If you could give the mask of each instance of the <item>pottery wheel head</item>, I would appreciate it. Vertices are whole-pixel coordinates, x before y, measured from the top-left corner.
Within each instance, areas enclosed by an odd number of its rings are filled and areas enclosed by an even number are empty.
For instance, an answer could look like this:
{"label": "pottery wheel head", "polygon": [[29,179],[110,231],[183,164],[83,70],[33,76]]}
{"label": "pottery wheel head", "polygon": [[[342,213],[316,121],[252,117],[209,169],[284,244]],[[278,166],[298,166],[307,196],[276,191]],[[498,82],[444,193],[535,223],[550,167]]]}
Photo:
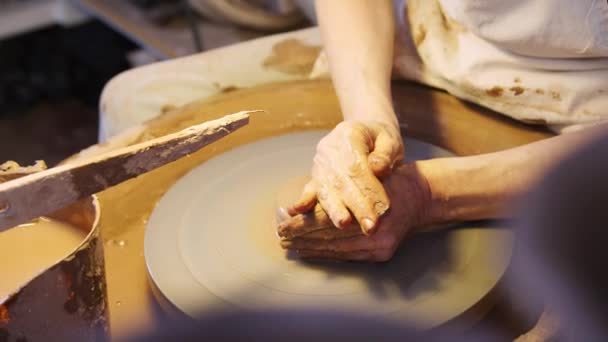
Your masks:
{"label": "pottery wheel head", "polygon": [[[281,247],[274,218],[276,209],[293,204],[299,197],[308,178],[317,143],[328,131],[305,131],[271,137],[233,148],[208,160],[180,179],[164,196],[151,215],[146,232],[145,255],[151,277],[163,295],[179,309],[194,316],[203,310],[221,307],[292,309],[311,308],[360,312],[416,323],[422,328],[430,328],[454,319],[481,301],[494,286],[506,268],[512,241],[511,232],[497,227],[472,225],[444,232],[414,236],[404,242],[391,261],[383,264],[355,263],[321,263],[292,258]],[[437,156],[436,147],[409,141],[409,155],[424,158]],[[269,172],[269,165],[275,166],[281,172]]]}

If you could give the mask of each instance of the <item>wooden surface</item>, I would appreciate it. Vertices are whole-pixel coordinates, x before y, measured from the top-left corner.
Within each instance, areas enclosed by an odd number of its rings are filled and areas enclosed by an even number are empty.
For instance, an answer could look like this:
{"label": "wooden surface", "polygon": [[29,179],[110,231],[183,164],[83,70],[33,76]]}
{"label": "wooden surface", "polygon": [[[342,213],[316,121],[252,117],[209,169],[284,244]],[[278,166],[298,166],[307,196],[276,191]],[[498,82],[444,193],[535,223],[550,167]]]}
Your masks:
{"label": "wooden surface", "polygon": [[232,133],[249,123],[249,112],[240,112],[190,127],[182,131],[130,146],[35,173],[0,184],[0,207],[5,209],[0,212],[0,232],[4,229],[10,228],[60,209],[78,200],[145,173],[195,152],[207,145]]}
{"label": "wooden surface", "polygon": [[[265,110],[268,114],[253,117],[251,124],[191,156],[105,191],[99,195],[102,209],[101,227],[105,245],[106,274],[108,289],[111,332],[116,339],[140,330],[154,328],[161,320],[159,306],[151,291],[143,255],[143,239],[146,223],[156,203],[177,179],[202,162],[235,146],[262,138],[294,131],[332,127],[340,121],[341,116],[337,99],[329,81],[320,80],[270,84],[228,92],[176,109],[149,122],[143,131],[139,131],[132,137],[120,141],[135,143],[174,132],[194,124],[217,118],[229,113],[253,108]],[[395,104],[403,122],[408,125],[405,134],[443,147],[459,155],[493,152],[550,137],[550,133],[517,123],[492,112],[460,101],[442,92],[407,83],[394,84]]]}

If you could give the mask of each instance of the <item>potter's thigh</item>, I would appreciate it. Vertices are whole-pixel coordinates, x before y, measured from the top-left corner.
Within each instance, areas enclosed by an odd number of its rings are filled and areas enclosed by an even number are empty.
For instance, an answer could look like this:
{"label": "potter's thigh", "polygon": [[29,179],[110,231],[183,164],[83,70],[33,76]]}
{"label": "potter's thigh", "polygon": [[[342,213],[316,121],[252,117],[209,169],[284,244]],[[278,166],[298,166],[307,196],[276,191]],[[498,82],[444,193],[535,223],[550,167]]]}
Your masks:
{"label": "potter's thigh", "polygon": [[165,109],[180,106],[215,94],[227,87],[248,87],[268,82],[292,80],[305,78],[309,75],[287,73],[271,68],[264,67],[264,62],[273,52],[273,46],[288,39],[296,39],[308,45],[320,45],[320,39],[317,27],[262,38],[190,56],[139,67],[122,73],[113,78],[104,88],[100,103],[100,125],[99,138],[101,142],[127,129],[140,124],[157,116]]}

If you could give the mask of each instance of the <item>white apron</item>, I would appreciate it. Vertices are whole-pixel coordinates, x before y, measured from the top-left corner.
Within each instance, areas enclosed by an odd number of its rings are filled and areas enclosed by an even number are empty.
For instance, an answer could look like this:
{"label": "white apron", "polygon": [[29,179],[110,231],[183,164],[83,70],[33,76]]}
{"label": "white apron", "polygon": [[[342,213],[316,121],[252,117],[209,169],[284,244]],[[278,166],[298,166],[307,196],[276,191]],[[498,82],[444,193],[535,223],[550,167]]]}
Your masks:
{"label": "white apron", "polygon": [[608,0],[409,0],[406,8],[405,1],[397,1],[399,28],[395,60],[395,68],[401,76],[445,90],[459,97],[479,104],[524,122],[544,124],[559,132],[571,130],[608,119]]}

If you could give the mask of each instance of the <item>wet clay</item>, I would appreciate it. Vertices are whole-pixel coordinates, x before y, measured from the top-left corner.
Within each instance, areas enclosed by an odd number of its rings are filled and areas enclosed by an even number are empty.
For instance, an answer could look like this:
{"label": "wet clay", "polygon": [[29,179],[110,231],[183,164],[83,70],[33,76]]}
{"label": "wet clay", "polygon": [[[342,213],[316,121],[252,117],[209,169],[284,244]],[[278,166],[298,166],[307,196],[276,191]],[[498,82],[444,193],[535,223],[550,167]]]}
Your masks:
{"label": "wet clay", "polygon": [[81,245],[86,236],[86,232],[68,224],[47,218],[40,218],[30,223],[19,226],[0,233],[0,303],[33,278],[67,256]]}
{"label": "wet clay", "polygon": [[314,66],[314,64],[321,51],[321,46],[316,46],[308,45],[296,39],[288,39],[283,41],[282,41],[273,46],[271,55],[264,60],[263,65],[266,68],[275,70],[289,74],[300,75],[306,75],[310,74]]}
{"label": "wet clay", "polygon": [[[252,115],[250,125],[188,157],[103,192],[99,196],[102,208],[101,227],[106,244],[105,253],[111,326],[115,336],[120,336],[139,328],[150,327],[155,324],[155,305],[149,291],[148,280],[143,253],[143,237],[148,218],[158,200],[176,180],[201,163],[234,147],[266,137],[296,131],[331,128],[341,120],[340,108],[331,83],[326,80],[317,80],[266,84],[246,89],[240,89],[208,98],[168,112],[147,124],[144,132],[129,140],[134,143],[181,130],[189,126],[239,111],[257,109],[266,110],[268,114]],[[526,127],[475,106],[465,104],[444,93],[409,84],[397,84],[393,87],[397,111],[408,124],[407,134],[446,148],[457,154],[468,154],[490,152],[545,138],[550,135]],[[108,242],[125,241],[122,245]],[[473,125],[478,130],[470,130]]]}

